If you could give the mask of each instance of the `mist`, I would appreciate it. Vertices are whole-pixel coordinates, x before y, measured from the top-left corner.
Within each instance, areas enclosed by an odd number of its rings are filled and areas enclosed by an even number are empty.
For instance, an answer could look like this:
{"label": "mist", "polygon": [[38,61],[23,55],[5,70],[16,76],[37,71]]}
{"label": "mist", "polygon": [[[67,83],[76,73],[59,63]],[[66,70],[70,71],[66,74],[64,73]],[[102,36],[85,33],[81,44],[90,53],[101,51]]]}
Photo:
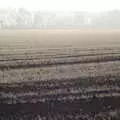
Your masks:
{"label": "mist", "polygon": [[120,10],[115,10],[100,12],[79,11],[61,11],[43,10],[31,11],[24,8],[12,9],[14,8],[1,8],[0,11],[0,29],[22,29],[26,29],[33,28],[31,29],[46,28],[103,28],[116,29],[120,28]]}

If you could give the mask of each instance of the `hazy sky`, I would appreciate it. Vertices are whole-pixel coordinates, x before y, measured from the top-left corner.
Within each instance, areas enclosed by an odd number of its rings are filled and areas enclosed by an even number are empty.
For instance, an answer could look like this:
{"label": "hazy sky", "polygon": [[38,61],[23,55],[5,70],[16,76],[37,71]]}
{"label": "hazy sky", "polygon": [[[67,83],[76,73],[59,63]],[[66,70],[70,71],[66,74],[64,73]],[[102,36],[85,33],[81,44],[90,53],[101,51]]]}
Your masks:
{"label": "hazy sky", "polygon": [[106,11],[116,9],[120,9],[120,0],[0,0],[0,8],[18,8],[23,7],[29,10],[55,10],[72,11],[84,11],[95,12]]}

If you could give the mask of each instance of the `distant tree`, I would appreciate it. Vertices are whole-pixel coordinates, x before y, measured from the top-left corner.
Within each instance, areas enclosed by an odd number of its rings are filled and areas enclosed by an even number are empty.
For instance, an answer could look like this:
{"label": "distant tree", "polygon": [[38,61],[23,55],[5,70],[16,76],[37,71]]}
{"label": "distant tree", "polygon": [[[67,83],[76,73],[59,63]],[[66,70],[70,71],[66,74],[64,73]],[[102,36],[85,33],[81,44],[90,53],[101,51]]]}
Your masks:
{"label": "distant tree", "polygon": [[1,19],[0,24],[0,28],[3,29],[4,27],[4,23]]}

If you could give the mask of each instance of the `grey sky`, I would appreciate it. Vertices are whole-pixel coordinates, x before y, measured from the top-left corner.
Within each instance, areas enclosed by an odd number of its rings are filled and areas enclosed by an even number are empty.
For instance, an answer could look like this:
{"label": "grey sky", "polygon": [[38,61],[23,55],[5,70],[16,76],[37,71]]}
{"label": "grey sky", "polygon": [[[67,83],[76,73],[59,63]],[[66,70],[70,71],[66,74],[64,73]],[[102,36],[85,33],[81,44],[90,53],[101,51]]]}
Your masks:
{"label": "grey sky", "polygon": [[0,0],[0,8],[18,8],[23,7],[29,10],[55,10],[72,11],[82,11],[97,12],[106,11],[116,9],[120,9],[120,0]]}

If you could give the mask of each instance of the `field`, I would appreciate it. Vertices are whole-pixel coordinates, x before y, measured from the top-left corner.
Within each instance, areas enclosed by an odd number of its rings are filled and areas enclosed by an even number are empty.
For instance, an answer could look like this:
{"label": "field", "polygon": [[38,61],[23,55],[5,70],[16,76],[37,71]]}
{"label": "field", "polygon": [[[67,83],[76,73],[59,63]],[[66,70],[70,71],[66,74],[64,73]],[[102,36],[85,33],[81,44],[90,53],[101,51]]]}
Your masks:
{"label": "field", "polygon": [[120,30],[94,30],[64,29],[42,29],[40,30],[1,30],[0,33],[0,120],[9,120],[7,119],[16,120],[120,120]]}

